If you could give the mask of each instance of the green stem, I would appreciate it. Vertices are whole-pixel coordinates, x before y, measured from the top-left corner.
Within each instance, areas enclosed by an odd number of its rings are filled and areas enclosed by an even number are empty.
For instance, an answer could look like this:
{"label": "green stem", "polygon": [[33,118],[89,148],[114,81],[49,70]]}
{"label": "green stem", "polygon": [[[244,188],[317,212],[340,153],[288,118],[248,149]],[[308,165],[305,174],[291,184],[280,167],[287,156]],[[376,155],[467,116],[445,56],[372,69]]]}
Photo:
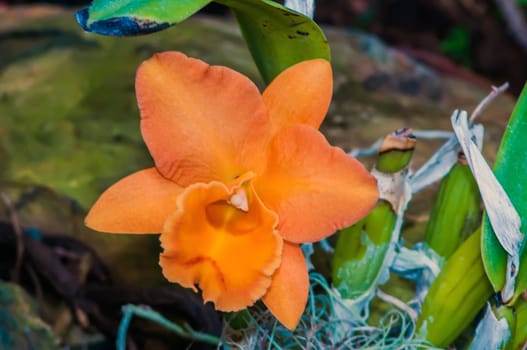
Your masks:
{"label": "green stem", "polygon": [[[376,205],[365,218],[351,226],[343,229],[339,232],[333,259],[333,282],[343,297],[348,299],[352,299],[362,306],[371,296],[376,287],[385,281],[382,280],[393,259],[395,246],[399,239],[401,219],[398,219],[397,206],[401,198],[392,198],[394,193],[400,194],[407,174],[402,171],[407,168],[412,156],[416,142],[411,129],[399,129],[385,137],[382,143],[376,168],[380,176],[385,176],[391,179],[386,186],[380,186],[381,192],[381,198]],[[387,196],[383,196],[382,190],[387,192]],[[389,200],[393,199],[393,203]]]}

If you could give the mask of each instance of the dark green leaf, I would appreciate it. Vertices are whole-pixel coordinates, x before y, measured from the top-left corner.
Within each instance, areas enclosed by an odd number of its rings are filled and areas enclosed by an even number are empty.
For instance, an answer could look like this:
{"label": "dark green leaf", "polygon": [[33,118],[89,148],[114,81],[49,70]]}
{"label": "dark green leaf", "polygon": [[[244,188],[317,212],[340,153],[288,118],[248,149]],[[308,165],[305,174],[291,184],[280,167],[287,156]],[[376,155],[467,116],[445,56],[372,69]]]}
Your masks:
{"label": "dark green leaf", "polygon": [[[307,17],[270,0],[217,0],[217,2],[232,8],[237,18],[251,53],[265,81],[269,83],[273,78],[289,66],[308,59],[321,58],[329,60],[330,54],[328,43],[322,31],[314,21]],[[146,34],[164,29],[171,25],[178,23],[195,13],[210,2],[210,0],[179,1],[161,0],[124,0],[118,1],[94,0],[91,6],[78,12],[75,17],[84,30],[105,35],[122,36]]]}
{"label": "dark green leaf", "polygon": [[[521,233],[525,233],[527,221],[527,184],[525,180],[527,176],[527,164],[525,160],[525,136],[527,132],[527,85],[526,85],[515,107],[500,146],[495,163],[494,170],[496,177],[507,193],[522,221]],[[500,290],[504,287],[505,281],[507,254],[501,246],[494,233],[486,214],[482,229],[482,257],[487,274],[495,290]],[[524,248],[520,260],[520,269],[516,281],[515,294],[513,300],[527,287],[527,255]]]}
{"label": "dark green leaf", "polygon": [[326,39],[322,31],[314,21],[307,17],[270,0],[217,0],[217,2],[231,7],[235,14],[253,57],[264,79],[268,83],[282,71],[292,65],[305,60],[317,58],[330,59],[330,50]]}
{"label": "dark green leaf", "polygon": [[130,35],[145,34],[164,29],[171,25],[178,23],[194,14],[210,2],[211,0],[122,0],[118,1],[98,0],[94,0],[91,6],[80,11],[76,15],[77,20],[84,30],[104,35],[125,36]]}

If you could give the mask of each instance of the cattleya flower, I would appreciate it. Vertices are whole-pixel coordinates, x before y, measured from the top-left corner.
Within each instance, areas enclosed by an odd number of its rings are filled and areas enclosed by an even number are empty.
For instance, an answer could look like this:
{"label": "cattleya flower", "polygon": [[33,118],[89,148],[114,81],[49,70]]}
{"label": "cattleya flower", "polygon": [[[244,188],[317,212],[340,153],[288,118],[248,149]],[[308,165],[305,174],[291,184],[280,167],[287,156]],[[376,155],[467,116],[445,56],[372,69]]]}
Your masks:
{"label": "cattleya flower", "polygon": [[339,148],[331,147],[318,129],[328,108],[332,92],[332,74],[330,64],[323,58],[301,62],[287,69],[273,80],[262,95],[248,78],[226,67],[211,66],[177,52],[166,52],[155,55],[139,67],[136,79],[136,92],[141,115],[141,132],[155,163],[155,167],[139,171],[119,181],[102,194],[86,218],[87,225],[95,230],[116,233],[159,233],[163,251],[160,256],[160,266],[165,277],[170,281],[195,290],[198,284],[205,301],[213,302],[217,310],[234,311],[248,307],[260,299],[285,327],[295,329],[307,302],[309,286],[307,266],[299,244],[322,239],[362,218],[375,205],[378,195],[375,180],[359,162],[349,157]]}

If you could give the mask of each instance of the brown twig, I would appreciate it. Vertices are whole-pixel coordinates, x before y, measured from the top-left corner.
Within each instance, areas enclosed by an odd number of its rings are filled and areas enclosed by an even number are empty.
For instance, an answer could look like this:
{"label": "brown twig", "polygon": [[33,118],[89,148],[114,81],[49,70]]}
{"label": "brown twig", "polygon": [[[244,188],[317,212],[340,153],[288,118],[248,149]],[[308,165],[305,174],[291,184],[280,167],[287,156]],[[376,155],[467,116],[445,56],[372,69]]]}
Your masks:
{"label": "brown twig", "polygon": [[25,268],[32,283],[35,291],[34,293],[37,301],[40,304],[44,303],[44,293],[38,276],[32,265],[33,264],[26,264]]}
{"label": "brown twig", "polygon": [[478,118],[481,113],[500,95],[506,90],[508,89],[509,85],[507,82],[498,87],[492,86],[492,91],[479,103],[470,116],[469,121],[471,125],[477,117]]}
{"label": "brown twig", "polygon": [[7,209],[9,213],[10,220],[16,235],[16,258],[15,265],[11,273],[11,277],[12,281],[17,282],[19,281],[20,272],[21,268],[22,260],[24,252],[23,237],[23,231],[15,209],[8,195],[4,192],[0,192],[0,198],[4,204]]}

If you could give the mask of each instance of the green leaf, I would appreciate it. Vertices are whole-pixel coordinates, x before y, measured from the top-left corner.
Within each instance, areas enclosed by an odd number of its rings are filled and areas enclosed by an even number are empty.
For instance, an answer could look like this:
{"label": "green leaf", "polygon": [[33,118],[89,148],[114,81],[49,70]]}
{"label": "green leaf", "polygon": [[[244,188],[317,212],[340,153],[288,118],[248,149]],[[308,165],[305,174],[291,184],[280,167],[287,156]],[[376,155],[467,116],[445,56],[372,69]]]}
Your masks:
{"label": "green leaf", "polygon": [[[521,232],[525,234],[527,219],[527,177],[527,164],[525,160],[525,136],[527,132],[527,84],[521,94],[514,109],[500,146],[494,167],[496,177],[505,190],[518,213],[522,222]],[[501,246],[494,233],[487,216],[485,214],[482,230],[482,257],[486,272],[496,292],[502,290],[505,284],[506,274],[507,253]],[[510,302],[514,301],[523,290],[527,289],[527,255],[524,248],[520,257],[520,269],[517,277],[514,296]]]}
{"label": "green leaf", "polygon": [[112,1],[106,0],[94,0],[91,6],[76,13],[77,20],[84,30],[104,35],[123,36],[145,34],[164,29],[171,25],[178,23],[194,14],[206,5],[212,0],[119,0]]}
{"label": "green leaf", "polygon": [[330,59],[330,52],[327,40],[319,26],[311,19],[270,0],[215,0],[219,3],[230,6],[235,14],[250,51],[264,79],[268,83],[281,72],[290,66],[302,61],[317,58]]}
{"label": "green leaf", "polygon": [[[322,31],[312,19],[270,0],[217,0],[218,3],[228,6],[234,11],[251,53],[264,79],[268,83],[281,72],[290,66],[305,60],[317,58],[330,59],[330,52],[328,43]],[[212,0],[180,0],[176,1],[168,0],[122,0],[118,1],[94,0],[91,6],[76,13],[77,20],[84,30],[104,35],[123,36],[146,34],[161,30],[178,23],[195,13]]]}

